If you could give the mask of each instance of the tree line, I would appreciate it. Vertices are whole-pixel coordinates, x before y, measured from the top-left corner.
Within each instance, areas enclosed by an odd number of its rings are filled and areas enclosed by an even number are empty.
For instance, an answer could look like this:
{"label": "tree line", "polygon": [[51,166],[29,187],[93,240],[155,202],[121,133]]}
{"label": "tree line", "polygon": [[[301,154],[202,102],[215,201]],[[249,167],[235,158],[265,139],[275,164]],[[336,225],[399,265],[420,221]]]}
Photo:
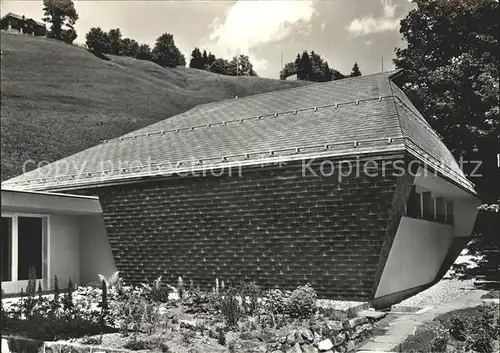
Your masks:
{"label": "tree line", "polygon": [[353,67],[349,75],[345,75],[336,69],[330,68],[328,62],[322,58],[320,54],[316,53],[314,50],[309,53],[306,51],[297,54],[295,61],[286,63],[280,74],[280,79],[284,80],[293,75],[297,75],[297,79],[301,80],[319,82],[325,82],[350,77],[362,76],[358,63],[354,63]]}

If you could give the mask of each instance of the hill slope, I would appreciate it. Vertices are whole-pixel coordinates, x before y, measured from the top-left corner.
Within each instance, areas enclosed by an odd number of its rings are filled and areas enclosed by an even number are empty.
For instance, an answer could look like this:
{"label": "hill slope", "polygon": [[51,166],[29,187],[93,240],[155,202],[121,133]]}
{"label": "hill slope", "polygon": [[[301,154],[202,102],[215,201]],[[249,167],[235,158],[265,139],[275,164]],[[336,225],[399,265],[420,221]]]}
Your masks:
{"label": "hill slope", "polygon": [[[231,98],[232,93],[240,97],[306,84],[305,82],[276,80],[252,77],[239,77],[221,76],[205,71],[180,67],[173,69],[163,68],[151,62],[136,60],[131,58],[109,56],[109,62],[96,57],[82,48],[43,38],[3,33],[0,37],[1,45],[1,179],[5,180],[23,172],[23,164],[27,161],[54,161],[97,144],[102,140],[116,137],[180,113],[202,103]],[[35,167],[31,162],[26,171]]]}

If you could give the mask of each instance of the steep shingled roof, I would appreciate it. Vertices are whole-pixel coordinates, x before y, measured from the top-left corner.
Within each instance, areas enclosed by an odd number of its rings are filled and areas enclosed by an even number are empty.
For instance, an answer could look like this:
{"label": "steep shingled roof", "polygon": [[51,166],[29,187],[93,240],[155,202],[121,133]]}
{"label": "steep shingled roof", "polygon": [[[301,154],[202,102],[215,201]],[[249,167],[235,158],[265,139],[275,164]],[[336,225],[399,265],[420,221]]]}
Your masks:
{"label": "steep shingled roof", "polygon": [[390,79],[396,72],[389,72],[322,83],[235,99],[201,105],[183,113],[88,149],[33,171],[11,179],[1,184],[17,188],[45,190],[67,188],[153,176],[237,165],[255,165],[322,156],[334,156],[406,150],[473,194],[473,185],[467,180],[449,151],[437,135],[403,93]]}

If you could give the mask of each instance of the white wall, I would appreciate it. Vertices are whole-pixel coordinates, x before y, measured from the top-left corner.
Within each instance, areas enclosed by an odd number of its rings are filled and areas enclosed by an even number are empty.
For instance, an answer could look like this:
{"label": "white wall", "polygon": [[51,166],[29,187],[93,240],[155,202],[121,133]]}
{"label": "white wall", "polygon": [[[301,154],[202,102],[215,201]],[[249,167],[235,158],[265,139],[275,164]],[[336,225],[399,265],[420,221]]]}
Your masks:
{"label": "white wall", "polygon": [[79,225],[77,216],[59,215],[51,215],[49,219],[49,251],[48,249],[49,259],[48,271],[49,279],[49,288],[53,290],[54,280],[54,276],[57,275],[59,283],[59,289],[66,289],[70,277],[73,284],[80,283],[80,270],[79,265],[80,261],[79,240]]}
{"label": "white wall", "polygon": [[444,224],[406,217],[402,217],[380,281],[376,293],[375,298],[381,297],[390,294],[427,284],[434,280],[444,260],[451,245],[454,235],[454,227]]}
{"label": "white wall", "polygon": [[111,276],[116,270],[115,264],[106,230],[104,221],[102,215],[90,216],[79,217],[80,239],[80,280],[83,285],[87,282],[98,280],[98,274],[102,274],[106,276]]}

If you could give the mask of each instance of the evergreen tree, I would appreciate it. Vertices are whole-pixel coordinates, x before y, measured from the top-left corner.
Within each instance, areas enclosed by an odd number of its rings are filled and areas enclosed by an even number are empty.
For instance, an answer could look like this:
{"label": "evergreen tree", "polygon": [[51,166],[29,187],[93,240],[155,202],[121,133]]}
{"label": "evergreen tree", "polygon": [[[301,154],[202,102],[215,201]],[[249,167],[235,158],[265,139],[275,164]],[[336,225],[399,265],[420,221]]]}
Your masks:
{"label": "evergreen tree", "polygon": [[355,62],[351,71],[351,72],[350,76],[353,77],[361,76],[362,74],[357,63],[358,62]]}
{"label": "evergreen tree", "polygon": [[152,52],[153,56],[153,60],[158,64],[165,67],[175,67],[179,65],[185,66],[185,59],[183,55],[176,46],[174,40],[173,35],[168,33],[163,33],[157,40]]}
{"label": "evergreen tree", "polygon": [[195,47],[192,52],[190,61],[189,66],[191,68],[199,69],[203,69],[204,68],[204,64],[202,54],[199,48]]}
{"label": "evergreen tree", "polygon": [[150,47],[146,44],[141,44],[138,49],[136,58],[142,60],[147,60],[152,61],[152,52]]}
{"label": "evergreen tree", "polygon": [[208,68],[210,65],[208,55],[206,51],[207,50],[204,50],[202,55],[202,59],[203,69],[208,69]]}
{"label": "evergreen tree", "polygon": [[112,29],[107,33],[109,49],[109,53],[114,55],[118,55],[120,54],[120,50],[122,38],[122,36],[121,32],[119,28],[115,29]]}

